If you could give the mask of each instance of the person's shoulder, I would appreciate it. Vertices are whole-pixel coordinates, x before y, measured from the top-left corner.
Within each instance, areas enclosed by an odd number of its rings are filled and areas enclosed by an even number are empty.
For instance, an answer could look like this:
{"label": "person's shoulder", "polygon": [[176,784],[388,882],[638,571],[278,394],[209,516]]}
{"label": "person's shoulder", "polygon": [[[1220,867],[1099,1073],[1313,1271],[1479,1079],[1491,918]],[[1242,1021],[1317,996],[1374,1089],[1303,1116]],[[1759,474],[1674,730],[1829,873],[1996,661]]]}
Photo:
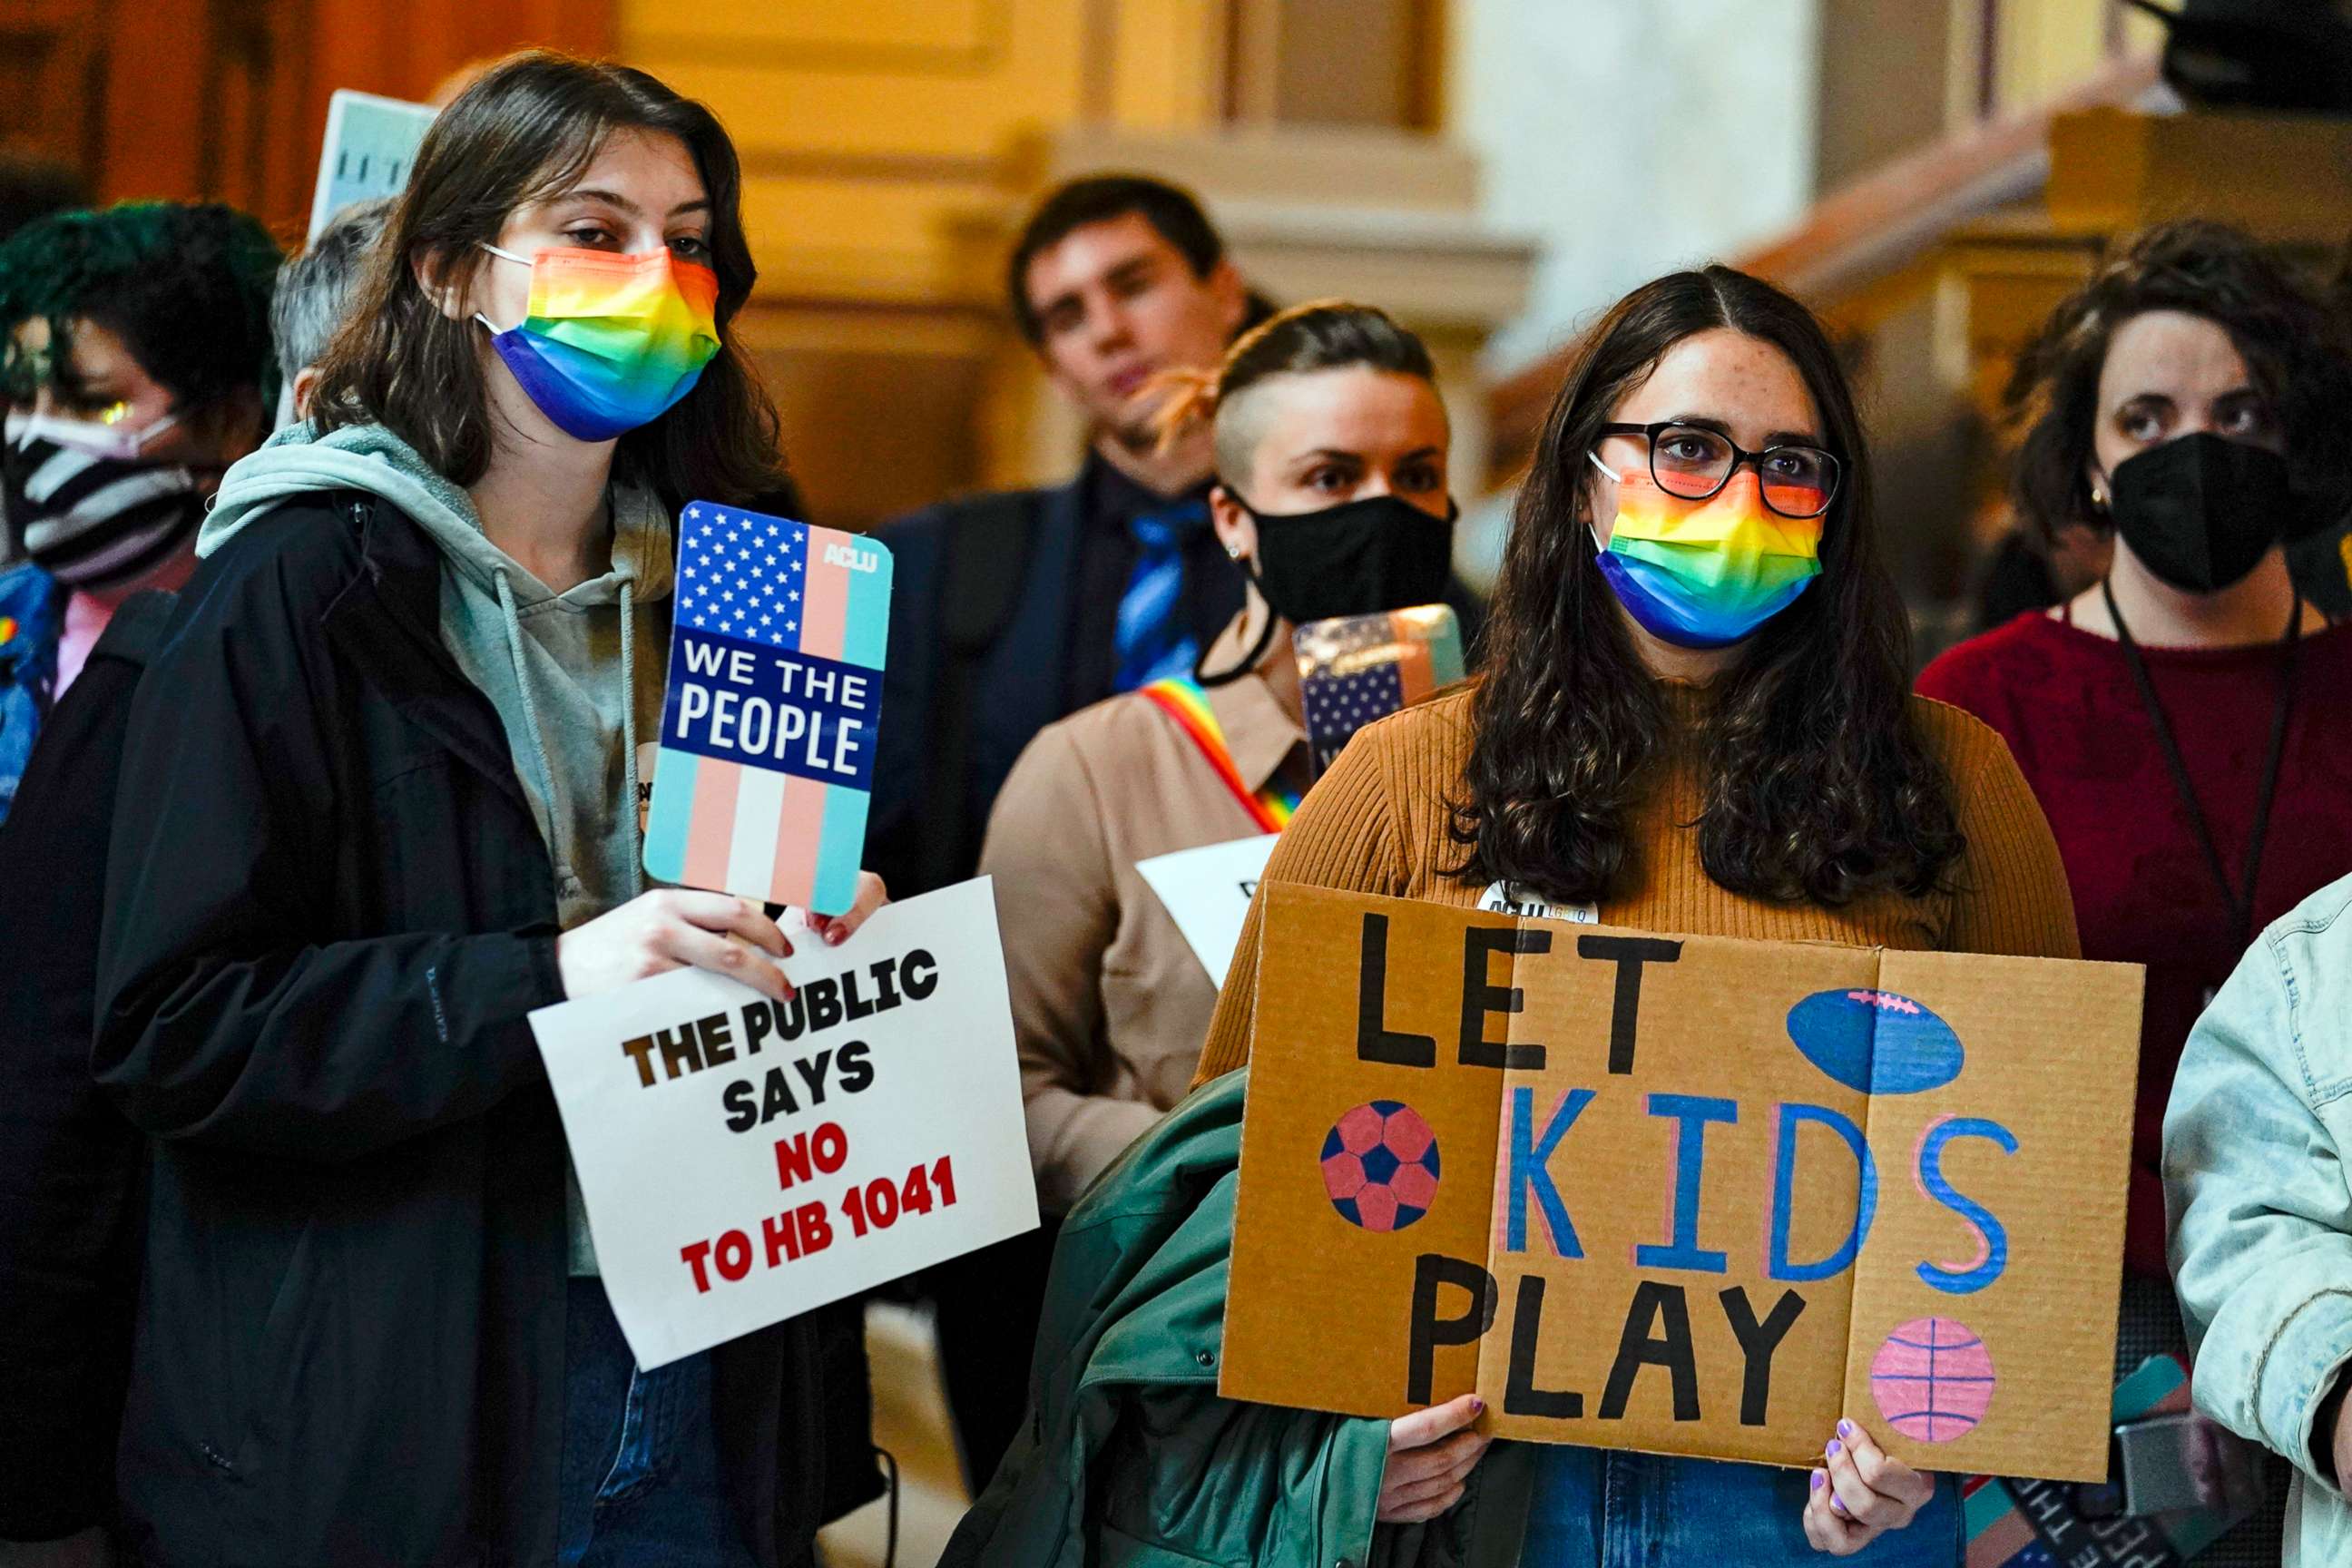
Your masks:
{"label": "person's shoulder", "polygon": [[227,638],[249,645],[309,640],[354,584],[383,564],[386,553],[414,554],[417,546],[431,549],[421,537],[404,538],[396,530],[415,533],[415,525],[391,503],[358,491],[323,491],[293,497],[253,516],[207,553],[177,595],[173,615],[155,652],[159,663],[192,641]]}
{"label": "person's shoulder", "polygon": [[1457,769],[1466,759],[1475,738],[1475,703],[1478,684],[1475,678],[1442,690],[1423,700],[1365,725],[1349,742],[1350,750],[1361,744],[1369,753],[1386,759],[1423,761]]}
{"label": "person's shoulder", "polygon": [[976,492],[947,500],[887,520],[874,527],[871,535],[898,551],[939,541],[961,523],[1040,507],[1065,486]]}
{"label": "person's shoulder", "polygon": [[1931,661],[1918,678],[1916,689],[1942,701],[1967,704],[1975,694],[2036,679],[2045,670],[2065,629],[2039,609],[2022,613],[2006,623],[1958,643]]}
{"label": "person's shoulder", "polygon": [[1980,775],[1989,768],[2015,773],[2018,769],[2006,736],[1969,708],[1916,690],[1906,697],[1906,716],[1915,732],[1950,778],[1959,784]]}

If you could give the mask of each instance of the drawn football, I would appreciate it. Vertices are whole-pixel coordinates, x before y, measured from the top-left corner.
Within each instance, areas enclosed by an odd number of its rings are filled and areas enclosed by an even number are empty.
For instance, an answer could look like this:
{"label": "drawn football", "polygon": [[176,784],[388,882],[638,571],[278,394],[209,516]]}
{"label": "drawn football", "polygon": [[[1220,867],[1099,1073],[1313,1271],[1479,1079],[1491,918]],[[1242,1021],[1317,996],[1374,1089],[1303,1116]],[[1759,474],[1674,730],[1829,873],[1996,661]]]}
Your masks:
{"label": "drawn football", "polygon": [[1936,1089],[1952,1081],[1963,1068],[1964,1050],[1954,1030],[1930,1008],[1912,998],[1889,991],[1853,989],[1816,992],[1791,1008],[1785,1022],[1790,1037],[1805,1058],[1835,1081],[1856,1091],[1875,1094],[1907,1094]]}
{"label": "drawn football", "polygon": [[1329,1129],[1319,1159],[1326,1189],[1337,1212],[1349,1223],[1370,1232],[1386,1233],[1407,1227],[1426,1214],[1433,1204],[1441,1167],[1436,1137],[1425,1119],[1402,1101],[1373,1100],[1350,1109]]}
{"label": "drawn football", "polygon": [[1977,1427],[1987,1415],[1995,1388],[1994,1364],[1980,1337],[1957,1320],[1930,1316],[1906,1322],[1891,1331],[1874,1359],[1871,1375],[1872,1394],[1889,1427],[1902,1435],[1930,1443],[1951,1442]]}

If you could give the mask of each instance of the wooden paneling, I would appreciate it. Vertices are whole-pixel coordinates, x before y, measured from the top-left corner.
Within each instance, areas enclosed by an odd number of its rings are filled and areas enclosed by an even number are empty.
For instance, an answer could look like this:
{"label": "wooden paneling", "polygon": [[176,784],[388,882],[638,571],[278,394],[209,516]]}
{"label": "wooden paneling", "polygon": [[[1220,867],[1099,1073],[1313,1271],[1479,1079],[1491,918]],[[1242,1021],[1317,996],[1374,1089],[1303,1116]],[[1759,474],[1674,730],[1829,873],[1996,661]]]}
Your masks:
{"label": "wooden paneling", "polygon": [[0,0],[0,139],[51,155],[78,168],[102,199],[219,199],[255,212],[286,237],[299,237],[316,171],[329,97],[339,87],[424,100],[455,69],[535,43],[595,55],[609,52],[614,33],[608,0],[408,0],[399,6],[358,0]]}

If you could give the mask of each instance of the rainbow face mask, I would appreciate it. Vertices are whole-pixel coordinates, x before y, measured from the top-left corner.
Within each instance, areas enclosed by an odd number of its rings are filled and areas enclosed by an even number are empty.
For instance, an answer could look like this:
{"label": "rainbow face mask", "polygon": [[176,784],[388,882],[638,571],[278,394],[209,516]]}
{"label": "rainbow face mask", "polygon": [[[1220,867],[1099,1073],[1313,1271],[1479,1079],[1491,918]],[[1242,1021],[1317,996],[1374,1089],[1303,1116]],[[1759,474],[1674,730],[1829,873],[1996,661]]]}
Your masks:
{"label": "rainbow face mask", "polygon": [[606,441],[653,421],[687,395],[719,346],[714,321],[719,282],[711,269],[680,259],[667,249],[625,256],[583,249],[550,249],[528,258],[486,244],[490,255],[533,269],[527,317],[520,325],[502,331],[479,313],[475,318],[493,332],[492,345],[531,400],[558,427],[582,441]]}
{"label": "rainbow face mask", "polygon": [[[1601,569],[1625,608],[1649,634],[1680,647],[1712,649],[1742,641],[1794,601],[1818,574],[1823,520],[1785,518],[1763,506],[1756,475],[1743,468],[1713,498],[1694,501],[1665,493],[1643,468],[1619,476],[1618,510],[1608,545],[1597,556]],[[1605,474],[1611,471],[1596,455],[1591,459]]]}

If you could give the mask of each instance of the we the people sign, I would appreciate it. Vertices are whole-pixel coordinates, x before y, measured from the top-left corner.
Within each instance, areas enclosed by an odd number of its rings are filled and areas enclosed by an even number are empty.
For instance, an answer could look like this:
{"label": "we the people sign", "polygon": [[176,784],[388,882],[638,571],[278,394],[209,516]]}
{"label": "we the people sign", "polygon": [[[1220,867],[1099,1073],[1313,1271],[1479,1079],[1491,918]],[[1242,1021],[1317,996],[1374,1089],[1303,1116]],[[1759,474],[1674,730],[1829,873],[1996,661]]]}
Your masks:
{"label": "we the people sign", "polygon": [[1840,1416],[1861,1418],[1889,1451],[1921,1468],[2103,1479],[2142,975],[2134,966],[1664,936],[1276,885],[1267,890],[1221,1386],[1230,1397],[1388,1418],[1475,1390],[1497,1436],[1793,1465],[1814,1462]]}
{"label": "we the people sign", "polygon": [[781,1004],[708,970],[683,969],[530,1016],[562,1118],[607,1295],[638,1365],[651,1368],[1035,1226],[1037,1218],[992,884],[985,878],[882,909],[843,946],[829,949],[803,931],[784,969],[797,994]]}

